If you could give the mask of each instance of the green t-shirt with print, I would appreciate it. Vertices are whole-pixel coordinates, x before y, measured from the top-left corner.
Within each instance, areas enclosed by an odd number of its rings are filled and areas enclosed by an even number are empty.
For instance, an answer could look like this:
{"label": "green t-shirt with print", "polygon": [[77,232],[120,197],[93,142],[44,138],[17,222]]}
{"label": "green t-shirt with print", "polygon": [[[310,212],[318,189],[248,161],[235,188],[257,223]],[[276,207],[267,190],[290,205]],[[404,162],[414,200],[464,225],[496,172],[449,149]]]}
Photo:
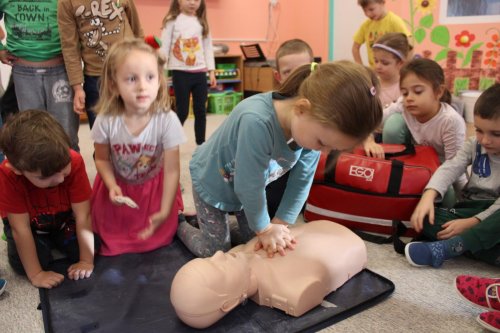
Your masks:
{"label": "green t-shirt with print", "polygon": [[55,57],[61,54],[61,48],[57,17],[57,0],[26,0],[18,1],[0,0],[0,11],[4,13],[4,20],[7,36],[7,40],[6,45],[0,43],[0,50],[7,50],[17,57],[32,61],[44,61]]}

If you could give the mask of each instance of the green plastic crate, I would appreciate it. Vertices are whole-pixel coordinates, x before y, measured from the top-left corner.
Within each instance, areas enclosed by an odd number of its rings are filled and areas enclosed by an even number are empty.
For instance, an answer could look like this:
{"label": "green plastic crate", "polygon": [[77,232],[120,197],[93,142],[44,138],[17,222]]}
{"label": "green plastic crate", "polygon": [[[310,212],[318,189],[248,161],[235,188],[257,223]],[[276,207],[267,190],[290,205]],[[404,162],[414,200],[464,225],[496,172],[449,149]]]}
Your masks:
{"label": "green plastic crate", "polygon": [[228,92],[214,93],[209,93],[209,112],[217,114],[227,114],[231,112],[236,105],[242,100],[243,94],[240,92],[226,91]]}

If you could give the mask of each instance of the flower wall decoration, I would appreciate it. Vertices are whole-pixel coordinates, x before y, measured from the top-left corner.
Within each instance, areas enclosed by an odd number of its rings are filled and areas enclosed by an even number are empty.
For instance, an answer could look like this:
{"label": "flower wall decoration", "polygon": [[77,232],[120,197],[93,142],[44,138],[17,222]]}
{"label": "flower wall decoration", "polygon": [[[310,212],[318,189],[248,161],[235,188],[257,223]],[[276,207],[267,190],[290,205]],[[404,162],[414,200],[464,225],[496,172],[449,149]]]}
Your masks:
{"label": "flower wall decoration", "polygon": [[498,63],[496,62],[499,58],[500,52],[500,36],[499,38],[500,30],[492,28],[494,29],[489,29],[487,33],[494,32],[491,36],[491,40],[486,43],[486,51],[484,55],[485,56],[484,63],[488,68],[497,68]]}
{"label": "flower wall decoration", "polygon": [[[453,49],[452,40],[449,28],[444,25],[435,25],[433,10],[436,5],[436,0],[409,0],[410,6],[410,20],[406,22],[414,39],[417,44],[421,44],[428,37],[432,43],[440,47],[440,49],[434,56],[434,60],[438,62],[446,58],[449,51],[454,50],[458,59],[461,59],[461,66],[465,67],[471,63],[473,52],[482,46],[484,42],[472,43],[476,40],[476,36],[467,30],[463,30],[458,34],[454,36],[454,46],[459,49]],[[428,54],[429,56],[429,52],[423,52]],[[417,22],[417,15],[419,18]],[[498,47],[495,49],[498,51]]]}
{"label": "flower wall decoration", "polygon": [[462,32],[456,35],[455,36],[456,46],[459,47],[470,47],[472,41],[474,41],[475,37],[475,35],[471,33],[470,34],[467,30],[463,30]]}

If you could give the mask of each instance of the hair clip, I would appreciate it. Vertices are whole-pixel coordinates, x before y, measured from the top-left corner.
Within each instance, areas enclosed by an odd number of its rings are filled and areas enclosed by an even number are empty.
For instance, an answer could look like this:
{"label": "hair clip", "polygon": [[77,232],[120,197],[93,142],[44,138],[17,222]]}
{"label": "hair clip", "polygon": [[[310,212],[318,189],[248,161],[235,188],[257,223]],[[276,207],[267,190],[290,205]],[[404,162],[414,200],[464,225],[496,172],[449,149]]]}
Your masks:
{"label": "hair clip", "polygon": [[373,85],[370,89],[370,92],[372,96],[375,96],[376,94],[376,89]]}
{"label": "hair clip", "polygon": [[311,73],[312,72],[314,72],[317,68],[319,64],[316,62],[312,62],[310,66]]}

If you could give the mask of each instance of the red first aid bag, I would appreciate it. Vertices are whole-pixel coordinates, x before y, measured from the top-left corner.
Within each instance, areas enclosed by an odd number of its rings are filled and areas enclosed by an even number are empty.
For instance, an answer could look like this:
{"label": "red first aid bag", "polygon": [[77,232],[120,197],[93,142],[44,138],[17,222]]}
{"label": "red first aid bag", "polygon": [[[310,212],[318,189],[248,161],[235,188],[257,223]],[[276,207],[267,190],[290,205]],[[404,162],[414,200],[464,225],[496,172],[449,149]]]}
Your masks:
{"label": "red first aid bag", "polygon": [[436,152],[431,146],[422,146],[386,144],[382,144],[387,159],[379,159],[366,156],[363,149],[357,149],[352,153],[338,153],[322,154],[315,174],[313,183],[307,200],[304,216],[305,220],[327,219],[344,225],[350,229],[386,235],[394,235],[394,221],[401,221],[408,229],[404,232],[403,236],[415,236],[414,230],[410,228],[409,220],[430,178],[440,163]]}

